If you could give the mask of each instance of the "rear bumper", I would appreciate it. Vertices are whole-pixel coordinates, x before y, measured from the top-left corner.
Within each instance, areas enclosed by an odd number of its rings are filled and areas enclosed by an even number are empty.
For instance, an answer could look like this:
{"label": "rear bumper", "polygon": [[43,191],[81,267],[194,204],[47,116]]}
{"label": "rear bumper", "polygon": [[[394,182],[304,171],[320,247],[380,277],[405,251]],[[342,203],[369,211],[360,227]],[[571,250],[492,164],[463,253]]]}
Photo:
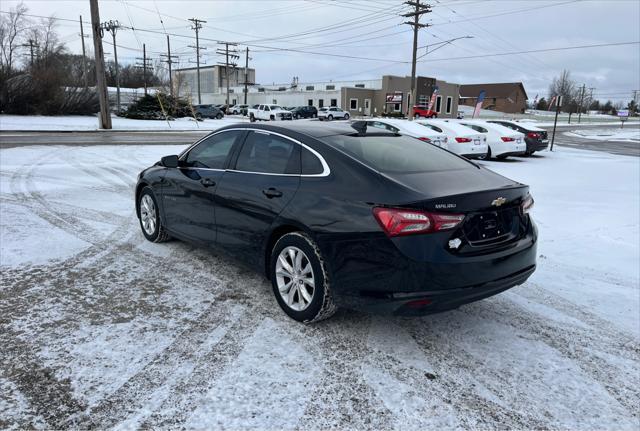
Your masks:
{"label": "rear bumper", "polygon": [[[335,302],[341,307],[379,313],[388,313],[400,315],[423,315],[452,309],[464,304],[491,296],[523,283],[535,271],[537,252],[537,230],[531,221],[524,237],[492,252],[484,254],[457,255],[444,250],[438,241],[449,239],[445,232],[441,240],[432,235],[434,241],[406,236],[401,247],[385,236],[361,240],[352,240],[344,242],[320,243],[320,248],[330,264]],[[407,245],[415,252],[412,259],[402,251]],[[407,240],[416,242],[407,244]]]}
{"label": "rear bumper", "polygon": [[378,314],[390,314],[404,316],[420,316],[442,312],[454,309],[466,304],[487,298],[524,283],[535,271],[537,266],[533,265],[522,270],[502,278],[475,286],[462,288],[404,293],[389,293],[382,297],[369,297],[365,296],[355,297],[337,297],[336,301],[341,307],[356,309]]}
{"label": "rear bumper", "polygon": [[483,153],[465,154],[461,154],[461,156],[466,158],[469,159],[482,159],[487,156],[487,152]]}
{"label": "rear bumper", "polygon": [[530,140],[526,140],[526,146],[527,152],[541,151],[547,149],[549,145],[548,141],[545,142],[537,140],[533,140],[529,139]]}

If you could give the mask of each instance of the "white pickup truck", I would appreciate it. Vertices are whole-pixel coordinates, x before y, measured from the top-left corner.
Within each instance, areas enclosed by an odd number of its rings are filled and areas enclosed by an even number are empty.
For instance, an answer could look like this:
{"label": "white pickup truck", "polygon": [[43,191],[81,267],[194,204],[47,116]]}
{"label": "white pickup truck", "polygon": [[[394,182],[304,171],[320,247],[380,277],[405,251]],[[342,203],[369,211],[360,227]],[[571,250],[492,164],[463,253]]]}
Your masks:
{"label": "white pickup truck", "polygon": [[258,120],[270,121],[285,120],[292,120],[293,116],[291,112],[287,110],[285,110],[279,106],[274,104],[261,104],[256,108],[248,108],[248,115],[251,122],[254,122]]}

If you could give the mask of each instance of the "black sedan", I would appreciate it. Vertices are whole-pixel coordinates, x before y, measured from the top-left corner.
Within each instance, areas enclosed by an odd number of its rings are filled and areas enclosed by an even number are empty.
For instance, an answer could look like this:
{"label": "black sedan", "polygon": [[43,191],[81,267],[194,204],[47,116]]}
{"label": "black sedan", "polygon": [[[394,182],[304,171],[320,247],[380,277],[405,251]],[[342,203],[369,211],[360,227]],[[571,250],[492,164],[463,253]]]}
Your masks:
{"label": "black sedan", "polygon": [[489,123],[493,123],[501,125],[524,134],[525,136],[526,148],[525,155],[529,156],[533,154],[534,152],[543,150],[547,148],[549,144],[548,136],[546,131],[533,126],[527,125],[526,123],[522,123],[505,120],[488,120]]}
{"label": "black sedan", "polygon": [[316,107],[312,106],[299,106],[291,109],[292,115],[293,113],[293,118],[297,119],[304,118],[316,118],[318,111]]}
{"label": "black sedan", "polygon": [[421,315],[447,310],[500,292],[524,282],[536,269],[537,230],[529,214],[533,203],[528,188],[429,143],[387,132],[366,130],[366,123],[356,122],[351,126],[310,122],[283,126],[244,124],[224,127],[197,142],[178,155],[166,156],[159,162],[140,173],[135,193],[136,208],[144,237],[157,243],[173,237],[221,249],[262,272],[270,279],[277,302],[291,318],[308,323],[332,316],[337,307],[410,315]]}

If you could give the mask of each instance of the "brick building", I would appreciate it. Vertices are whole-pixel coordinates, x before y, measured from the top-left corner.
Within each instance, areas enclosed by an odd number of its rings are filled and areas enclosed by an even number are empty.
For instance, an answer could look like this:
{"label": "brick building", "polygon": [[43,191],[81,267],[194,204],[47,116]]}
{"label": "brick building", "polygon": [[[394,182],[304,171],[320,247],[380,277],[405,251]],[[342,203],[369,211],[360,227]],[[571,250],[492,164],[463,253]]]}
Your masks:
{"label": "brick building", "polygon": [[512,83],[475,84],[463,85],[460,86],[460,96],[459,105],[475,106],[479,95],[483,89],[486,93],[482,108],[507,113],[524,113],[526,108],[527,95],[522,82],[516,82]]}

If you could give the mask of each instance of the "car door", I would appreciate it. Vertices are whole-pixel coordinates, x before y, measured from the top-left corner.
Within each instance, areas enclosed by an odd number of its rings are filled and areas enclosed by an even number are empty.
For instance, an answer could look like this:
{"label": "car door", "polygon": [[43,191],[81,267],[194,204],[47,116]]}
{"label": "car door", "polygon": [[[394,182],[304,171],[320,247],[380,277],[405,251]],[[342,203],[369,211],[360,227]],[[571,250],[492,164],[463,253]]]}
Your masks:
{"label": "car door", "polygon": [[256,264],[261,261],[263,247],[272,224],[297,191],[300,181],[300,145],[291,139],[275,133],[257,130],[249,132],[231,168],[226,171],[216,191],[216,208],[217,244],[225,248],[233,255],[251,264]]}
{"label": "car door", "polygon": [[162,194],[165,225],[171,232],[188,239],[210,245],[214,245],[216,237],[215,216],[215,202],[214,197],[216,189],[236,146],[240,144],[246,132],[242,130],[225,130],[205,138],[191,148],[179,158],[179,167],[168,169],[162,184]]}

